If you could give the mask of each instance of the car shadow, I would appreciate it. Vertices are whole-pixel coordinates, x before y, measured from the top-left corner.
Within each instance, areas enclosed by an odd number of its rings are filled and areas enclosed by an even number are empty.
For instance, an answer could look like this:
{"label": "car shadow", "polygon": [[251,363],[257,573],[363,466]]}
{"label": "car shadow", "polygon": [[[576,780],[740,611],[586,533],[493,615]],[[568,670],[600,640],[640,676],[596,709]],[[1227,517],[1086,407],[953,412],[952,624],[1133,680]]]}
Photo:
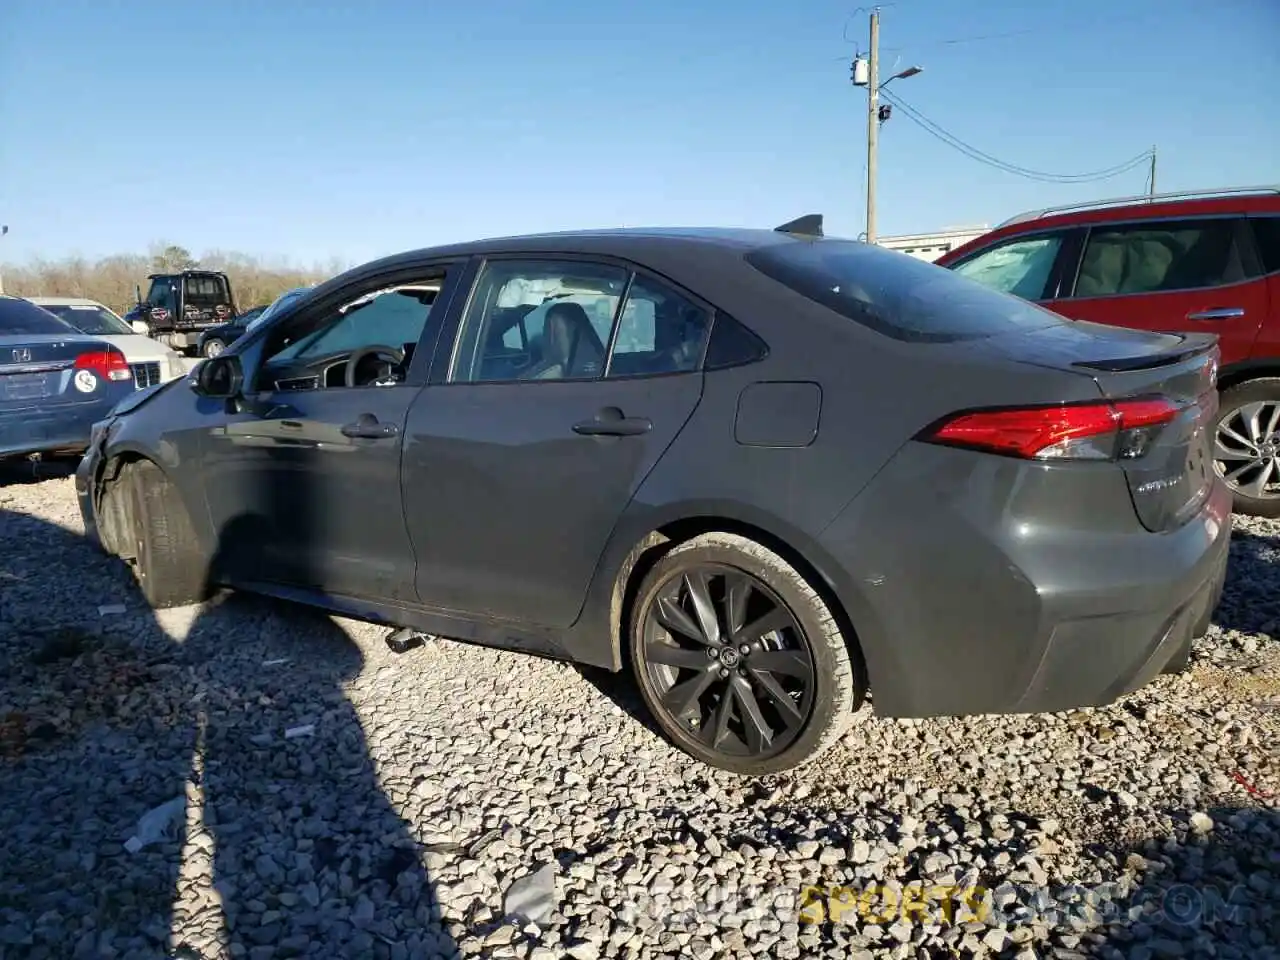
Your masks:
{"label": "car shadow", "polygon": [[1212,617],[1212,622],[1223,629],[1249,633],[1264,633],[1274,637],[1280,629],[1280,535],[1268,536],[1236,529],[1231,540],[1228,572],[1221,600]]}
{"label": "car shadow", "polygon": [[577,673],[601,694],[621,710],[630,718],[666,744],[671,742],[658,725],[641,697],[632,667],[627,663],[618,673],[604,668],[580,664],[572,664]]}
{"label": "car shadow", "polygon": [[181,863],[182,820],[175,816],[168,835],[131,854],[124,846],[147,811],[185,795],[193,740],[181,648],[157,622],[122,566],[108,562],[78,533],[22,513],[0,511],[0,773],[0,955],[61,958],[122,954],[162,955],[170,934]]}
{"label": "car shadow", "polygon": [[75,473],[80,460],[80,456],[42,456],[29,458],[7,458],[0,461],[0,487],[38,483],[53,479],[59,479],[71,476]]}
{"label": "car shadow", "polygon": [[[459,950],[446,931],[417,842],[382,790],[357,711],[343,689],[365,663],[359,646],[329,617],[305,607],[221,592],[202,605],[152,612],[126,566],[103,555],[77,532],[20,513],[0,512],[0,763],[0,956],[46,957],[361,956],[457,956]],[[141,822],[151,813],[160,828],[152,838]]]}

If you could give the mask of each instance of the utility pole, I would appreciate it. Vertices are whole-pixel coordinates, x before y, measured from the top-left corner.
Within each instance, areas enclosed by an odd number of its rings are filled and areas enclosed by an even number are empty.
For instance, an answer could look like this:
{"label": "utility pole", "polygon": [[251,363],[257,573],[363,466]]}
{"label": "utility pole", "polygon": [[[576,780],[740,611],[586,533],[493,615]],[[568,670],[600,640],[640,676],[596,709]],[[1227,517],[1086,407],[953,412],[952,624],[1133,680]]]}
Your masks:
{"label": "utility pole", "polygon": [[1156,177],[1157,147],[1153,145],[1151,153],[1150,163],[1149,184],[1149,197],[1155,198],[1156,190]]}
{"label": "utility pole", "polygon": [[876,194],[879,115],[878,103],[879,95],[879,7],[873,9],[870,15],[868,67],[867,152],[866,191],[866,243],[876,244]]}
{"label": "utility pole", "polygon": [[[9,231],[8,225],[2,225],[0,228],[0,237],[6,236]],[[3,295],[3,281],[2,272],[0,272],[0,295]],[[3,262],[0,260],[0,271],[2,271]]]}
{"label": "utility pole", "polygon": [[890,118],[892,104],[879,105],[880,92],[894,80],[910,78],[921,73],[923,68],[917,64],[897,72],[881,83],[879,69],[879,26],[880,10],[876,6],[870,14],[870,42],[869,53],[865,58],[860,54],[853,60],[851,80],[855,87],[867,86],[866,226],[865,241],[871,244],[877,243],[876,200],[878,140],[879,126]]}

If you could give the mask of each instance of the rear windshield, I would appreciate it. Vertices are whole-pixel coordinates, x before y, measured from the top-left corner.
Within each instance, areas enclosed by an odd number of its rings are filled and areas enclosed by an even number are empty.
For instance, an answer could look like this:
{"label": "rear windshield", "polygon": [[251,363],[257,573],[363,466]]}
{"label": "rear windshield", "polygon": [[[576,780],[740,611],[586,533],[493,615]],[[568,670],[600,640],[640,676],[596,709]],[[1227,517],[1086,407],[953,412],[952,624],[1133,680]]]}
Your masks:
{"label": "rear windshield", "polygon": [[823,240],[773,244],[753,251],[745,259],[758,270],[804,296],[878,332],[903,341],[938,342],[983,338],[1009,332],[1052,326],[1066,321],[1053,313],[1015,297],[999,293],[945,269],[910,256],[854,241]]}
{"label": "rear windshield", "polygon": [[213,306],[223,304],[228,304],[230,299],[227,293],[227,283],[219,276],[190,276],[185,279],[186,287],[186,299],[188,303]]}
{"label": "rear windshield", "polygon": [[7,297],[0,297],[0,337],[24,335],[67,335],[78,333],[75,329],[51,313],[23,299]]}
{"label": "rear windshield", "polygon": [[133,333],[132,329],[113,313],[105,308],[97,305],[67,304],[44,305],[44,309],[56,315],[83,333],[93,335],[125,335]]}

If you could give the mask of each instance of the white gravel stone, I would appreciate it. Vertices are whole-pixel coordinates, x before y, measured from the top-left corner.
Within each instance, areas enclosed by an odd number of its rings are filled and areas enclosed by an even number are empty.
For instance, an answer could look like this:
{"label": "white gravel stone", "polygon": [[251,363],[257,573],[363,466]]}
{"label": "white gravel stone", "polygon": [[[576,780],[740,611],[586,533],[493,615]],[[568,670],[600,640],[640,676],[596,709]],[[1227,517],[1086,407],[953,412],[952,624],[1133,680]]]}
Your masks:
{"label": "white gravel stone", "polygon": [[[399,657],[385,649],[382,629],[267,600],[239,596],[149,614],[126,568],[85,544],[70,478],[0,483],[0,837],[0,956],[150,958],[166,938],[198,958],[293,956],[600,958],[731,957],[1105,956],[1276,957],[1280,824],[1272,795],[1280,795],[1280,675],[1280,521],[1236,518],[1231,571],[1214,628],[1193,646],[1190,672],[1164,677],[1113,706],[1046,715],[890,721],[863,710],[842,742],[808,768],[749,782],[698,765],[649,731],[630,685],[547,660],[437,640]],[[889,908],[875,925],[856,906],[857,893],[922,882],[986,888],[986,912],[946,925],[940,911],[907,921]],[[1162,923],[1141,911],[1166,893],[1227,896],[1234,886],[1245,908],[1203,924]],[[186,833],[127,854],[122,846],[148,809],[184,796]],[[553,878],[536,924],[508,924],[504,895],[542,865]],[[1115,901],[1108,917],[1046,915],[1041,896],[1060,897],[1073,883]],[[797,923],[802,887],[854,897],[835,924]],[[314,735],[286,740],[281,733],[306,723]],[[101,618],[97,607],[115,604],[126,612]]]}

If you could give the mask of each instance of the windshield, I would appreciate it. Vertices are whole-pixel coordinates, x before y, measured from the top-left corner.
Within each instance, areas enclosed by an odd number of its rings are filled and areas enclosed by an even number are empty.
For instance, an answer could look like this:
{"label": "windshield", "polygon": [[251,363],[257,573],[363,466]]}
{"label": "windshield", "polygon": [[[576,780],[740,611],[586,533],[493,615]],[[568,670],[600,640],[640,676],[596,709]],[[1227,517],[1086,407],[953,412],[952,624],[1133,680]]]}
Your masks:
{"label": "windshield", "polygon": [[44,309],[64,320],[81,333],[92,335],[129,335],[134,331],[120,318],[107,308],[96,304],[42,304]]}
{"label": "windshield", "polygon": [[813,242],[778,243],[752,251],[746,258],[753,267],[800,294],[878,332],[903,341],[940,342],[990,337],[1001,333],[1043,328],[1067,322],[1062,317],[1011,295],[998,292],[943,268],[907,255],[855,241],[826,240]]}
{"label": "windshield", "polygon": [[0,296],[0,336],[33,335],[73,335],[77,333],[76,329],[49,312],[23,299]]}

